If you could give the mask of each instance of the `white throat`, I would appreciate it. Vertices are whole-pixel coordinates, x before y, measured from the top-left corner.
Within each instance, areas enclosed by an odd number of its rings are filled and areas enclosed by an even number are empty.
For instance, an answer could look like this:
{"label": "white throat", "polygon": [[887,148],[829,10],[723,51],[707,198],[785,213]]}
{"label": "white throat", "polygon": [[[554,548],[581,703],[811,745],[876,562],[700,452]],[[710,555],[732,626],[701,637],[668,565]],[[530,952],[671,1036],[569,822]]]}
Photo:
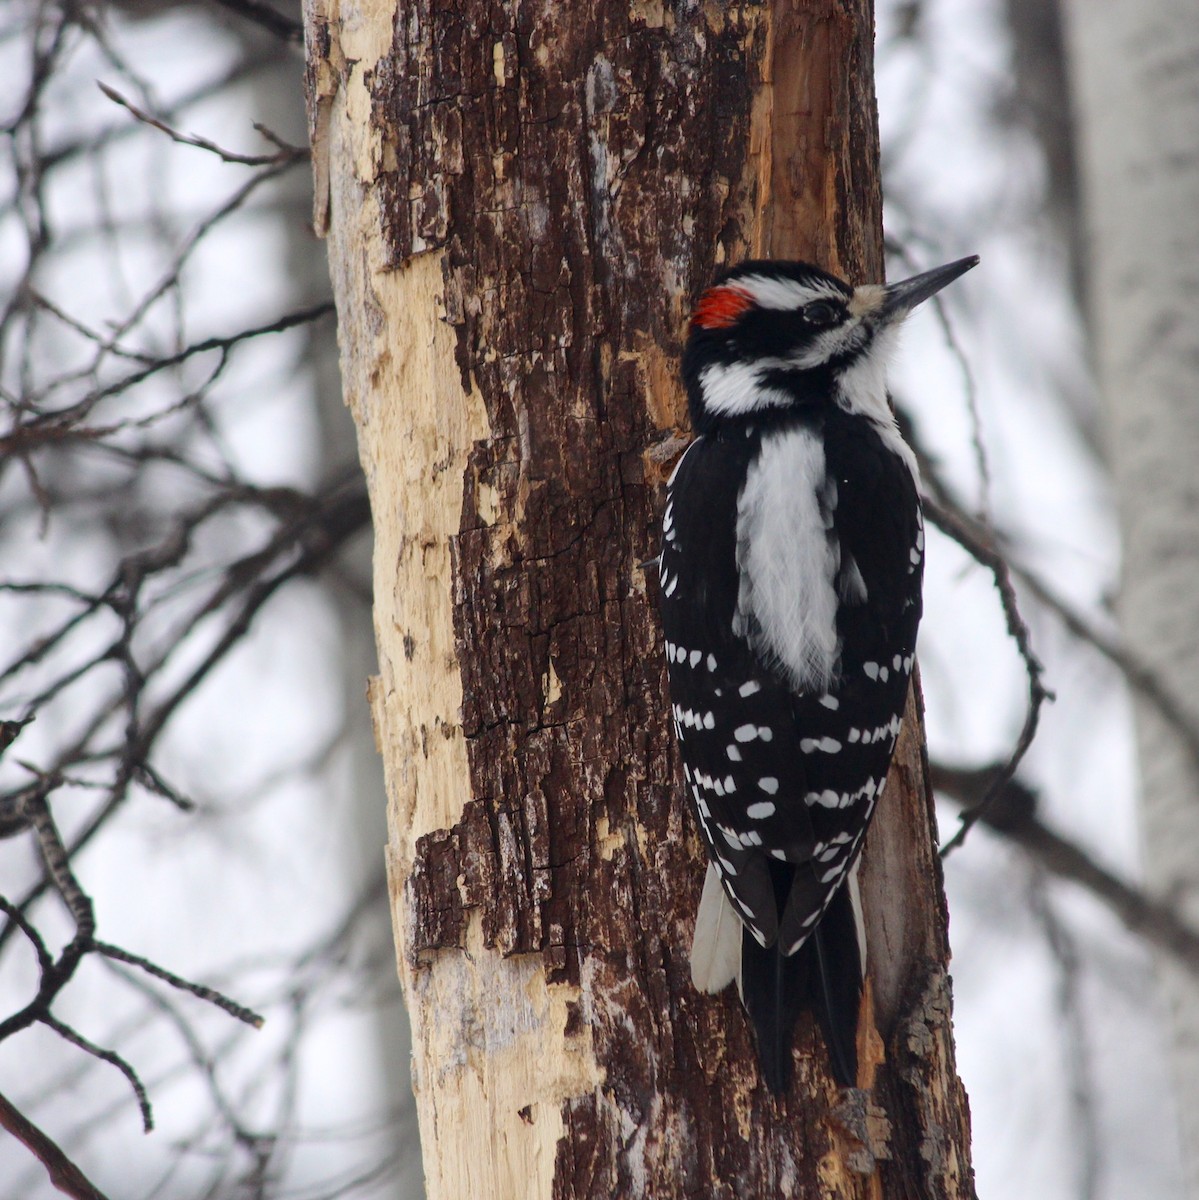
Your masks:
{"label": "white throat", "polygon": [[866,352],[838,375],[836,401],[841,409],[852,415],[865,417],[873,423],[884,442],[908,467],[914,479],[920,479],[914,454],[900,434],[889,398],[886,381],[887,368],[898,342],[898,325],[890,325],[879,331]]}

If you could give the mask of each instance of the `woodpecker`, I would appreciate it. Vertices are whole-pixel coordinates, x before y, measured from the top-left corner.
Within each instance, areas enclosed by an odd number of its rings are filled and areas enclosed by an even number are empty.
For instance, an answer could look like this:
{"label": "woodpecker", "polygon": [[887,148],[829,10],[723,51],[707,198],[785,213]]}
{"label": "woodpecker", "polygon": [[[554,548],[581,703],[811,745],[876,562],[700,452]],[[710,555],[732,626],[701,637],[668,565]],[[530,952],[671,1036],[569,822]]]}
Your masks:
{"label": "woodpecker", "polygon": [[899,735],[913,666],[921,602],[924,539],[915,458],[898,431],[886,386],[885,367],[905,315],[979,262],[972,256],[891,285],[851,286],[815,266],[797,262],[747,261],[722,274],[695,305],[681,367],[695,434],[668,483],[659,562],[660,605],[674,723],[688,792],[709,857],[690,955],[696,989],[716,993],[736,979],[755,1033],[764,1080],[775,1094],[789,1086],[794,1024],[801,1009],[813,1010],[823,1030],[834,1077],[846,1087],[856,1084],[856,1033],[865,961],[855,868]]}

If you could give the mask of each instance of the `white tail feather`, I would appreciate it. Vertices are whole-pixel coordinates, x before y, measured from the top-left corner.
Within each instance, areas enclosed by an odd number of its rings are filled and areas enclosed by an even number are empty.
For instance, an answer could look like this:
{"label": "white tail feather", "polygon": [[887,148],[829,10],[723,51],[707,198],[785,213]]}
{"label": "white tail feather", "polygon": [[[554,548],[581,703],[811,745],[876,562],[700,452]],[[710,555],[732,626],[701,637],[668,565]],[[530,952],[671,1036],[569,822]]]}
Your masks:
{"label": "white tail feather", "polygon": [[718,992],[739,976],[741,961],[742,924],[735,913],[720,883],[715,866],[709,864],[697,913],[690,958],[692,982],[697,990],[712,993]]}
{"label": "white tail feather", "polygon": [[859,878],[860,859],[854,863],[846,884],[848,888],[854,920],[862,972],[864,979],[867,969],[867,949],[864,916],[860,893]]}

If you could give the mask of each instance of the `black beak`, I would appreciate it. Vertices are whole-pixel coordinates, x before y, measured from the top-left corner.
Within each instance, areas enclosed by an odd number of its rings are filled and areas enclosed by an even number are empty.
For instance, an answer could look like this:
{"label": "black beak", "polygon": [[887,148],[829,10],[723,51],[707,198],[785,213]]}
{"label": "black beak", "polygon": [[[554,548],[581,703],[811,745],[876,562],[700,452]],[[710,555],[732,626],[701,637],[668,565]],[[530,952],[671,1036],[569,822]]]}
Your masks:
{"label": "black beak", "polygon": [[902,281],[885,286],[882,314],[887,319],[899,318],[977,265],[980,260],[978,256],[970,256],[917,275]]}

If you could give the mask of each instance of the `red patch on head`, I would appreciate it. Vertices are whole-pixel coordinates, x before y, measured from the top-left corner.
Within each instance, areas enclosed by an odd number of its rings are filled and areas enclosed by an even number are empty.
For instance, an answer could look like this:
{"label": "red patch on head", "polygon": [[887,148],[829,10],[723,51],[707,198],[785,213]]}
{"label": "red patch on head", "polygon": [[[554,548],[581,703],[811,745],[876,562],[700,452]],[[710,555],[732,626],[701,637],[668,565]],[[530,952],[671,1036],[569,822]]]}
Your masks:
{"label": "red patch on head", "polygon": [[754,303],[752,295],[747,289],[730,284],[713,287],[704,292],[696,306],[691,319],[691,325],[705,329],[730,328]]}

